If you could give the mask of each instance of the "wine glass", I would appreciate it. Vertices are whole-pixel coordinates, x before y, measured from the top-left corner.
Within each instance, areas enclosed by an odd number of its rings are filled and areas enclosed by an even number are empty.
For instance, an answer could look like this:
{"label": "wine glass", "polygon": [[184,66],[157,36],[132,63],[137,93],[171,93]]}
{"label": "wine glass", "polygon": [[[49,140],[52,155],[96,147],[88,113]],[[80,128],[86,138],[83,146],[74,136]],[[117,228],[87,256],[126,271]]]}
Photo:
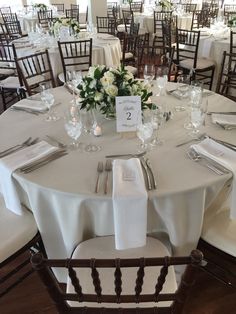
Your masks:
{"label": "wine glass", "polygon": [[65,115],[65,120],[64,127],[69,137],[72,138],[72,142],[69,145],[69,146],[71,150],[75,150],[79,149],[82,144],[83,143],[79,143],[78,140],[82,132],[82,122],[80,117],[78,113],[78,108],[72,105],[69,110]]}
{"label": "wine glass", "polygon": [[156,84],[158,91],[156,95],[157,96],[165,95],[165,88],[168,81],[168,68],[164,66],[157,68],[156,77]]}
{"label": "wine glass", "polygon": [[154,64],[145,64],[144,67],[144,71],[143,73],[144,79],[147,83],[151,84],[155,76],[155,68]]}
{"label": "wine glass", "polygon": [[182,104],[180,105],[175,106],[175,110],[178,112],[179,111],[184,111],[186,110],[185,106],[183,102],[184,99],[187,100],[189,96],[190,80],[190,75],[182,74],[181,74],[177,77],[178,89],[177,87],[177,92]]}
{"label": "wine glass", "polygon": [[137,125],[137,135],[140,140],[141,140],[141,144],[140,147],[139,152],[143,152],[147,150],[148,146],[147,141],[148,140],[152,137],[153,131],[153,126],[151,122],[144,122]]}
{"label": "wine glass", "polygon": [[[48,112],[46,117],[46,121],[48,122],[52,121],[56,121],[60,119],[60,117],[58,116],[53,108],[54,100],[55,102],[54,96],[51,92],[51,90],[49,89],[42,89],[41,93],[40,94],[41,100],[44,105],[48,108]],[[43,86],[42,88],[44,88]]]}
{"label": "wine glass", "polygon": [[192,107],[191,114],[191,122],[193,127],[191,131],[190,136],[195,137],[193,138],[198,138],[198,135],[200,131],[200,126],[204,124],[203,123],[205,119],[205,114],[202,109],[201,107]]}
{"label": "wine glass", "polygon": [[[85,134],[89,135],[90,139],[94,137],[94,131],[97,126],[97,123],[94,112],[93,110],[86,111],[88,110],[81,110],[81,114],[83,126],[83,130],[85,133]],[[90,143],[86,145],[84,149],[85,151],[90,153],[92,152],[96,152],[101,150],[101,146],[97,145],[93,143]]]}

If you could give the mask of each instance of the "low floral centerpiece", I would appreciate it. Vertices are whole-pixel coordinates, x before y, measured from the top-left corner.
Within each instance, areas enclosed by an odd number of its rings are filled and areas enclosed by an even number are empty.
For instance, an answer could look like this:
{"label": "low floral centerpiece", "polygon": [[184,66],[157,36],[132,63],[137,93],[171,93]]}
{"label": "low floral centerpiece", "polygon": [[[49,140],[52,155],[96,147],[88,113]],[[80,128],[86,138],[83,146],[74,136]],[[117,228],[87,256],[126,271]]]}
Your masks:
{"label": "low floral centerpiece", "polygon": [[61,18],[56,18],[53,22],[53,31],[54,35],[59,33],[59,31],[62,26],[70,28],[72,33],[76,35],[77,34],[80,32],[80,26],[78,21],[72,18],[60,17]]}
{"label": "low floral centerpiece", "polygon": [[161,6],[161,8],[167,10],[171,10],[172,6],[172,2],[169,0],[158,0],[160,1],[155,1],[155,5],[158,7],[159,6]]}
{"label": "low floral centerpiece", "polygon": [[233,16],[231,20],[228,21],[228,26],[231,27],[236,27],[236,15],[234,16]]}
{"label": "low floral centerpiece", "polygon": [[86,110],[98,109],[99,110],[108,117],[115,116],[115,96],[140,96],[141,100],[142,110],[147,108],[151,106],[149,99],[152,94],[151,90],[151,86],[147,82],[135,79],[132,73],[131,73],[122,67],[117,68],[108,68],[103,65],[97,65],[89,68],[88,75],[83,77],[82,81],[78,86],[79,93],[80,99],[81,109],[88,109]]}
{"label": "low floral centerpiece", "polygon": [[47,10],[47,5],[46,5],[42,3],[35,3],[34,5],[33,3],[33,8],[37,10]]}

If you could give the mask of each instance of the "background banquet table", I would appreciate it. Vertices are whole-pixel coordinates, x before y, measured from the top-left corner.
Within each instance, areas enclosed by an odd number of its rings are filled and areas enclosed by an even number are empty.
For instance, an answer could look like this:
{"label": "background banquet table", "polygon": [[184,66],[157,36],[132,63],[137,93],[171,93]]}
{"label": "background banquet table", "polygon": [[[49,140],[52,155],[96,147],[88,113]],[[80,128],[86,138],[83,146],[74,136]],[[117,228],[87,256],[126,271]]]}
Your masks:
{"label": "background banquet table", "polygon": [[[27,174],[23,174],[17,171],[13,174],[21,201],[25,205],[32,210],[43,239],[49,258],[64,258],[69,257],[76,244],[86,239],[97,236],[114,234],[112,202],[112,184],[110,175],[108,194],[103,194],[103,183],[106,175],[102,174],[102,185],[98,194],[94,193],[98,161],[105,161],[105,155],[120,153],[136,152],[140,141],[136,137],[128,138],[116,132],[115,121],[108,121],[101,116],[97,116],[103,131],[102,137],[93,138],[94,142],[102,146],[101,151],[94,153],[71,151],[64,157],[54,161],[39,169]],[[160,136],[165,140],[164,144],[147,153],[152,164],[157,183],[157,189],[148,192],[149,199],[148,206],[148,233],[154,233],[158,231],[164,231],[168,233],[175,255],[188,254],[191,249],[195,248],[200,237],[204,214],[216,201],[218,209],[221,201],[216,197],[233,175],[229,174],[218,175],[201,165],[190,160],[187,155],[188,145],[176,148],[177,144],[187,139],[186,131],[183,127],[187,112],[178,112],[165,124],[160,132]],[[55,122],[45,122],[45,115],[31,115],[24,112],[7,110],[0,117],[0,151],[22,141],[29,136],[47,140],[46,135],[51,135],[66,143],[70,142],[63,125],[63,118]],[[236,130],[226,131],[211,122],[210,115],[206,121],[205,132],[220,139],[230,141],[236,144],[235,136]],[[54,90],[55,98],[57,112],[62,116],[70,104],[72,97],[64,87],[59,87]],[[209,99],[209,109],[220,110],[233,110],[235,106],[234,102],[218,95],[211,95]],[[168,106],[167,110],[172,110],[180,101],[169,95],[161,97],[158,102]],[[60,281],[65,281],[64,273],[58,274]],[[84,143],[89,139],[83,134],[80,139]]]}
{"label": "background banquet table", "polygon": [[[92,59],[92,65],[103,64],[107,66],[120,66],[120,60],[122,55],[120,41],[119,39],[111,35],[107,34],[98,34],[95,36],[93,36]],[[31,45],[28,38],[17,39],[16,49],[18,57],[29,55],[42,50],[48,49],[53,72],[55,79],[59,73],[63,72],[62,64],[56,39],[53,37],[46,36],[48,37],[37,38],[37,44]],[[85,35],[80,39],[83,40],[90,37],[85,37],[86,34],[82,32],[80,36]]]}

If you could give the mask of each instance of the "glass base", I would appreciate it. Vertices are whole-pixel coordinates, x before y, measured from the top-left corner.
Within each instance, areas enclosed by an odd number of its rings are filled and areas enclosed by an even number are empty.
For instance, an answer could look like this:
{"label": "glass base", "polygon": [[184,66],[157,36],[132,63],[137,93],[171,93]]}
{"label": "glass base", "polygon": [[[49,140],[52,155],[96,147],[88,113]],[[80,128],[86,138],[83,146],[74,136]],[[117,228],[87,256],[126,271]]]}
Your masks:
{"label": "glass base", "polygon": [[101,150],[101,146],[92,144],[89,144],[85,146],[84,151],[87,152],[91,153],[96,152]]}

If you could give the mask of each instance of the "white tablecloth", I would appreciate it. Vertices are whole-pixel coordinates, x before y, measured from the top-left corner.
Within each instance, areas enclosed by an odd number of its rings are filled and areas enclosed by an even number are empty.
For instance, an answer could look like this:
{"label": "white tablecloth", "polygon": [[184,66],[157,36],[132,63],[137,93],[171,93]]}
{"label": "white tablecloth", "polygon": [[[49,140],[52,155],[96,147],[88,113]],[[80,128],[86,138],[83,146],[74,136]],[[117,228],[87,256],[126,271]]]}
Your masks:
{"label": "white tablecloth", "polygon": [[[111,179],[109,183],[108,194],[94,193],[97,164],[99,160],[105,162],[105,155],[128,152],[136,152],[140,141],[136,138],[126,138],[115,132],[115,121],[109,121],[99,117],[104,135],[93,140],[102,146],[102,150],[95,153],[82,153],[75,151],[33,172],[26,174],[15,172],[14,177],[21,202],[32,210],[43,239],[49,258],[64,258],[69,256],[77,243],[94,236],[114,234]],[[166,142],[162,145],[147,154],[152,164],[157,183],[157,190],[148,191],[148,232],[165,231],[169,234],[174,254],[187,254],[195,247],[201,234],[204,212],[215,203],[220,207],[220,200],[217,200],[217,196],[227,181],[231,179],[231,174],[219,176],[201,165],[190,160],[186,152],[189,146],[187,145],[176,148],[175,145],[189,138],[183,126],[186,116],[186,112],[177,112],[173,119],[168,121],[160,131],[160,135]],[[47,134],[54,136],[66,143],[70,141],[64,129],[63,119],[56,122],[46,122],[44,114],[37,116],[22,112],[9,110],[0,115],[0,128],[1,132],[0,151],[20,142],[30,136],[45,139]],[[211,118],[207,117],[205,129],[207,133],[220,139],[230,141],[236,144],[236,130],[226,131],[211,122]],[[235,109],[235,103],[218,95],[208,96],[209,109],[230,110]],[[63,114],[73,96],[61,87],[54,90],[55,98],[55,103],[62,102],[56,108],[59,114]],[[180,101],[171,96],[159,97],[159,102],[168,107],[167,110],[172,110]],[[81,142],[86,142],[86,135],[80,137]],[[62,272],[59,277],[62,282],[65,278]],[[100,178],[104,182],[105,174]]]}

